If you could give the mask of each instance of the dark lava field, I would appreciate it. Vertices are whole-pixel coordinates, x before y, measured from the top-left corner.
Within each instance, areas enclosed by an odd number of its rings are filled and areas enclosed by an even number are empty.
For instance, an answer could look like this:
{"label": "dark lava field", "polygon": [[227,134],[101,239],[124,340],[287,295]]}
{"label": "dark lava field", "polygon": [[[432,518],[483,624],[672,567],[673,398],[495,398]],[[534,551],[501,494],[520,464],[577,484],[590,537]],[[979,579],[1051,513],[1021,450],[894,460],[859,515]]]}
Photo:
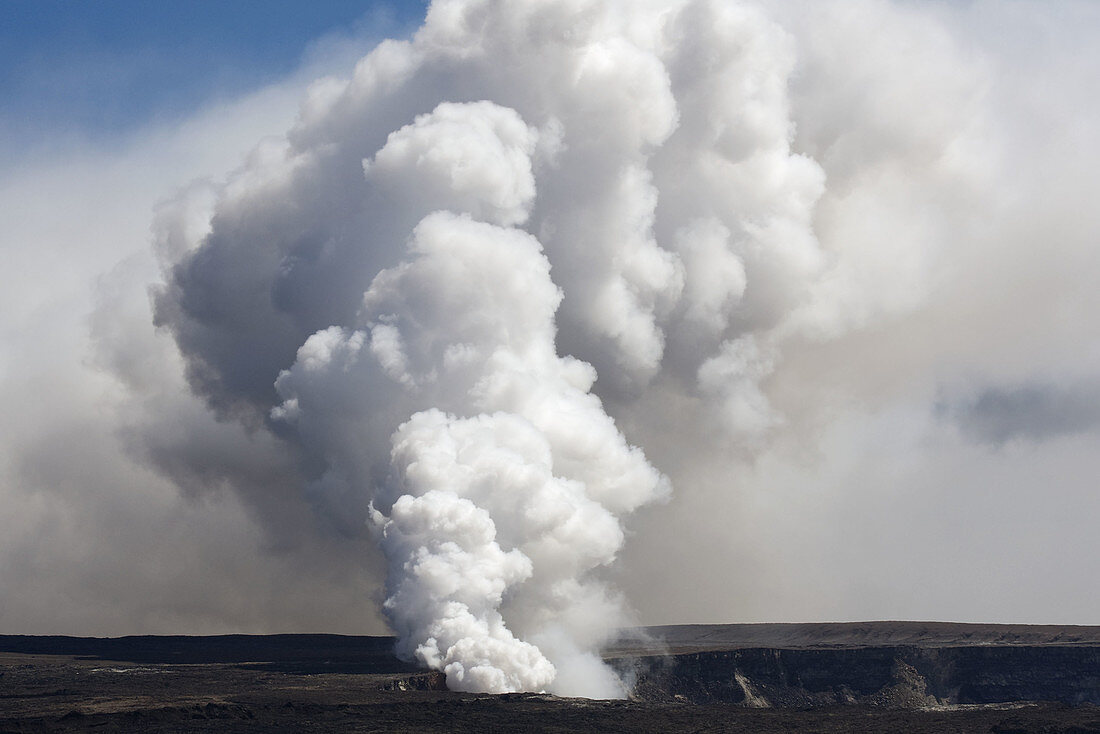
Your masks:
{"label": "dark lava field", "polygon": [[879,622],[848,624],[683,626],[646,629],[608,650],[607,657],[636,681],[631,701],[593,701],[534,694],[478,695],[445,691],[439,675],[420,671],[392,657],[392,638],[309,635],[91,638],[0,636],[0,732],[448,732],[918,732],[1100,734],[1100,628]]}

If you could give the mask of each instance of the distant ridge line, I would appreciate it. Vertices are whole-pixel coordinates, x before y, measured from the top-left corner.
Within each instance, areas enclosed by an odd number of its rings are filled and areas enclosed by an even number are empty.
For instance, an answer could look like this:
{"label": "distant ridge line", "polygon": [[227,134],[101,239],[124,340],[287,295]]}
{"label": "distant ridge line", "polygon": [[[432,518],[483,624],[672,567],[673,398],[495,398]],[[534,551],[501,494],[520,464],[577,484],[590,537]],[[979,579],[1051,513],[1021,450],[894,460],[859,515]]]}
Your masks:
{"label": "distant ridge line", "polygon": [[663,640],[671,652],[767,647],[794,649],[913,646],[918,647],[1100,645],[1100,625],[1052,625],[901,621],[761,623],[650,626],[628,631],[614,647],[618,653],[650,647],[648,640]]}
{"label": "distant ridge line", "polygon": [[[607,656],[654,655],[753,648],[815,649],[890,647],[965,647],[1100,646],[1100,625],[1049,625],[900,621],[760,623],[665,625],[628,629],[604,651]],[[393,636],[363,636],[320,633],[280,634],[166,635],[134,635],[118,637],[84,637],[57,635],[0,635],[0,652],[40,655],[58,655],[146,663],[323,663],[333,665],[357,664],[414,670],[415,666],[395,660]]]}

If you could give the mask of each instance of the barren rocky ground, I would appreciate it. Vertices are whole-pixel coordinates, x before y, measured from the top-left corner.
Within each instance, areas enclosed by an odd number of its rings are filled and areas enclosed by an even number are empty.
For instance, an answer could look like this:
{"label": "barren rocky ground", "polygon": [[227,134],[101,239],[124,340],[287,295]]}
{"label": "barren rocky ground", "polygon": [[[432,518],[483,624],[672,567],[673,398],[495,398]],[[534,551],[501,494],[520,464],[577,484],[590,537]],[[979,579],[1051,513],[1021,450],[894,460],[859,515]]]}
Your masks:
{"label": "barren rocky ground", "polygon": [[[416,671],[391,657],[389,638],[294,635],[273,636],[86,638],[0,637],[0,732],[194,732],[312,732],[590,731],[807,732],[951,732],[1100,734],[1100,707],[1084,701],[1100,696],[1099,634],[1097,628],[1041,628],[880,623],[869,625],[746,625],[681,627],[650,630],[649,640],[624,641],[611,655],[640,675],[634,701],[592,701],[528,694],[493,696],[447,692],[438,676]],[[1051,700],[964,701],[969,697],[1008,698],[1030,692],[1047,692]]]}

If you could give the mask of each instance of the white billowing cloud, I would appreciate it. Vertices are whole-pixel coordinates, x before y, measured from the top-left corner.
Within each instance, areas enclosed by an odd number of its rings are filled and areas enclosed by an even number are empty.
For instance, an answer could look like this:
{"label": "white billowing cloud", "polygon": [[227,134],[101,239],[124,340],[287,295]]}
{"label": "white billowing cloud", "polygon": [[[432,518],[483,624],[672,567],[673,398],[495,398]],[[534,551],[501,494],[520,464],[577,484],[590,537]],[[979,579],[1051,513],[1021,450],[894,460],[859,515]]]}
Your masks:
{"label": "white billowing cloud", "polygon": [[[613,561],[625,538],[617,516],[666,493],[665,481],[622,436],[590,390],[594,376],[589,365],[555,354],[553,317],[562,298],[537,240],[522,231],[474,221],[467,216],[440,212],[425,217],[408,240],[408,260],[378,274],[366,291],[356,331],[332,327],[311,336],[299,350],[295,364],[275,381],[284,402],[272,412],[276,420],[292,423],[307,451],[326,456],[327,470],[314,486],[317,495],[336,492],[335,503],[357,488],[380,508],[373,513],[390,566],[386,609],[406,654],[447,673],[449,685],[457,689],[503,691],[568,688],[610,698],[626,693],[591,649],[611,637],[629,614],[591,572]],[[511,621],[533,638],[560,632],[567,640],[586,639],[584,647],[537,648],[515,637],[500,613],[506,591]],[[554,675],[559,658],[566,671],[584,669],[600,686]],[[376,486],[361,486],[388,463],[395,475]],[[607,600],[598,617],[577,613],[594,599]],[[577,666],[572,657],[588,658],[596,665]]]}
{"label": "white billowing cloud", "polygon": [[698,376],[700,392],[718,401],[719,409],[718,416],[727,435],[743,441],[755,441],[781,420],[760,386],[761,382],[773,372],[774,364],[769,355],[763,352],[752,334],[735,340],[725,342],[718,354],[711,357],[700,366]]}
{"label": "white billowing cloud", "polygon": [[[951,30],[966,24],[945,12],[889,3],[563,2],[515,3],[440,0],[411,41],[384,43],[358,63],[350,80],[317,83],[287,137],[265,143],[218,192],[206,229],[166,223],[164,232],[203,232],[189,246],[162,244],[166,278],[156,297],[157,321],[172,333],[187,362],[191,386],[221,416],[274,435],[291,447],[318,515],[352,538],[375,526],[389,567],[385,610],[406,654],[447,672],[450,685],[470,690],[540,690],[616,696],[622,688],[598,659],[599,646],[630,611],[607,580],[624,540],[624,518],[641,509],[655,538],[722,523],[732,504],[721,488],[738,479],[747,494],[763,479],[745,466],[800,465],[830,433],[838,404],[873,411],[932,402],[941,381],[981,372],[1020,341],[970,333],[1005,312],[995,285],[975,305],[967,301],[988,257],[1019,279],[1034,280],[1035,259],[998,257],[1000,242],[1027,253],[1027,228],[1011,223],[1015,205],[1030,198],[1031,231],[1060,220],[1012,170],[1034,143],[999,115],[1023,103],[995,86],[995,61],[967,50]],[[643,508],[669,495],[668,475],[706,519]],[[725,565],[686,543],[663,552],[704,573]],[[1081,227],[1072,227],[1057,247],[1068,257],[1081,249]],[[635,589],[646,573],[628,565],[624,580]],[[1016,351],[1016,372],[1037,366]],[[985,377],[1021,382],[1010,370]]]}
{"label": "white billowing cloud", "polygon": [[[598,645],[629,617],[620,599],[595,573],[613,561],[624,540],[619,517],[668,494],[667,481],[621,433],[591,390],[598,372],[613,389],[640,392],[661,372],[669,332],[687,326],[676,358],[688,372],[688,389],[713,404],[713,423],[762,434],[776,421],[757,383],[770,369],[757,355],[752,330],[774,328],[807,294],[822,262],[809,220],[822,183],[819,167],[790,150],[791,128],[784,88],[792,57],[787,36],[756,10],[713,3],[513,5],[441,1],[411,42],[386,44],[361,61],[342,92],[329,82],[317,88],[286,143],[268,143],[227,182],[202,244],[167,263],[168,281],[157,297],[158,321],[172,331],[189,364],[191,382],[221,414],[270,425],[301,448],[311,498],[335,526],[350,529],[373,503],[390,569],[386,610],[407,652],[446,672],[453,687],[491,690],[544,689],[622,695],[623,688],[597,658]],[[422,456],[462,435],[475,453],[501,445],[501,431],[534,432],[520,460],[475,461],[474,491],[445,474],[410,483]],[[440,410],[448,431],[411,430]],[[596,364],[559,354],[559,340]],[[534,656],[510,626],[543,646]],[[506,427],[467,433],[469,421]],[[598,682],[598,687],[569,680],[572,670]],[[398,451],[412,436],[426,445]]]}
{"label": "white billowing cloud", "polygon": [[555,668],[536,647],[513,636],[498,610],[506,590],[530,577],[532,562],[516,548],[505,553],[495,540],[495,525],[488,512],[469,500],[452,493],[429,490],[420,496],[404,495],[395,502],[384,525],[383,549],[399,566],[385,608],[392,614],[400,639],[398,651],[446,674],[449,686],[455,690],[492,691],[542,690],[554,680]]}
{"label": "white billowing cloud", "polygon": [[686,288],[682,298],[686,305],[685,320],[698,322],[711,331],[721,331],[744,296],[746,285],[745,265],[741,257],[729,247],[730,231],[717,219],[693,221],[675,234],[686,272]]}
{"label": "white billowing cloud", "polygon": [[[1100,26],[1100,13],[1087,3],[978,3],[954,4],[773,2],[765,10],[790,33],[798,58],[787,86],[796,149],[820,164],[826,182],[814,209],[813,229],[825,255],[824,269],[784,326],[754,336],[760,360],[735,350],[743,366],[723,373],[700,371],[725,388],[743,379],[757,386],[778,420],[746,453],[723,452],[694,416],[695,403],[675,391],[651,391],[652,407],[630,406],[630,436],[675,483],[680,512],[647,511],[634,525],[651,543],[628,544],[623,582],[651,621],[681,622],[696,610],[721,609],[743,620],[909,618],[1096,622],[1096,594],[1079,583],[1095,572],[1096,545],[1080,516],[1097,512],[1098,498],[1084,480],[1099,470],[1093,426],[1099,333],[1091,314],[1100,304],[1091,282],[1100,271],[1096,242],[1100,222],[1090,204],[1100,148],[1082,132],[1100,118],[1100,107],[1086,80],[1100,69],[1100,56],[1079,38]],[[711,559],[676,541],[687,536],[730,552]],[[659,576],[662,587],[679,591],[661,599],[643,596]],[[696,581],[725,573],[727,589]],[[756,405],[747,389],[732,406]],[[700,577],[683,579],[683,567],[694,567]],[[733,571],[716,558],[740,558]],[[748,270],[746,298],[755,285]],[[693,418],[668,420],[679,411]]]}
{"label": "white billowing cloud", "polygon": [[521,224],[527,219],[535,191],[531,159],[538,137],[513,110],[485,102],[470,104],[441,103],[431,114],[418,116],[415,122],[392,133],[385,144],[372,158],[363,162],[367,182],[399,204],[411,199],[427,209],[450,208],[466,212],[479,219],[506,226]]}
{"label": "white billowing cloud", "polygon": [[[384,536],[382,544],[396,567],[391,575],[392,593],[385,605],[406,645],[416,644],[416,657],[447,672],[451,687],[478,690],[472,671],[481,668],[501,681],[488,690],[540,690],[554,683],[594,697],[617,697],[626,692],[588,647],[605,640],[626,618],[615,603],[604,604],[599,617],[588,616],[592,599],[608,599],[606,588],[585,576],[592,568],[612,562],[622,543],[623,534],[616,516],[587,495],[584,483],[552,475],[552,451],[544,435],[519,416],[502,412],[459,421],[434,410],[416,414],[394,436],[394,463],[401,472],[400,491],[407,492],[394,502],[389,517],[378,516]],[[536,647],[513,638],[498,612],[507,591],[509,615],[530,639],[539,640],[549,660]],[[484,644],[465,630],[472,619],[492,633],[492,643],[470,659],[467,648]],[[541,643],[553,633],[585,640],[584,650]],[[581,660],[593,664],[584,680],[569,678]],[[497,541],[513,549],[503,553]]]}

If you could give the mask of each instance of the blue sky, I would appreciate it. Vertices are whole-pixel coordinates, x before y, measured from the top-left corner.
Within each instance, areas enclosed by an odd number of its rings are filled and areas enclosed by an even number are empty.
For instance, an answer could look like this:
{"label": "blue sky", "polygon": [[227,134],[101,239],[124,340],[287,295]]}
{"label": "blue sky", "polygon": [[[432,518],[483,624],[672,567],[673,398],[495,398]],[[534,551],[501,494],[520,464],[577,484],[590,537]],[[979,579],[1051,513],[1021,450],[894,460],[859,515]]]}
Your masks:
{"label": "blue sky", "polygon": [[227,98],[278,79],[294,70],[320,38],[377,40],[385,36],[407,36],[423,18],[427,0],[330,0],[310,3],[293,0],[0,0],[0,134],[7,149],[40,150],[67,138],[104,142],[158,119],[175,118],[208,101]]}

